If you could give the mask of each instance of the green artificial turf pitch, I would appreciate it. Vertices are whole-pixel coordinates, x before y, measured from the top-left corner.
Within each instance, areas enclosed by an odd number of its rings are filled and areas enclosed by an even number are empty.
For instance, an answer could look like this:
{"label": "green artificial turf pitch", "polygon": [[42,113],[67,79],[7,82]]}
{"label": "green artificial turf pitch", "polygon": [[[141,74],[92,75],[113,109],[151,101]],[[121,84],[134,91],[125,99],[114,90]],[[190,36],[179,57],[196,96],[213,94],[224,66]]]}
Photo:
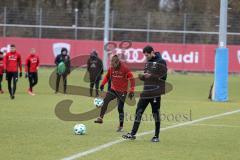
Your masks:
{"label": "green artificial turf pitch", "polygon": [[[0,159],[9,160],[56,160],[76,154],[116,140],[121,139],[122,134],[130,131],[133,123],[132,121],[136,106],[125,106],[125,111],[128,115],[125,120],[124,133],[117,133],[116,131],[118,124],[118,114],[117,109],[106,115],[102,125],[94,124],[92,120],[81,122],[69,122],[63,121],[57,118],[54,111],[57,103],[62,100],[67,99],[73,100],[71,111],[75,113],[80,113],[94,109],[93,98],[69,95],[55,94],[49,85],[49,77],[53,70],[45,68],[41,68],[39,72],[39,83],[35,89],[36,96],[31,96],[27,94],[28,83],[26,79],[22,78],[19,81],[15,100],[11,100],[7,92],[6,80],[3,84],[5,93],[0,96]],[[139,137],[134,141],[124,141],[94,153],[85,156],[80,159],[93,160],[110,160],[114,159],[129,160],[186,160],[200,160],[204,159],[213,160],[239,160],[240,142],[239,136],[240,134],[240,113],[230,115],[207,120],[194,124],[171,129],[162,132],[160,136],[162,142],[153,144],[149,141],[153,135],[151,134]],[[239,75],[229,75],[229,102],[223,103],[211,102],[207,99],[210,86],[213,81],[213,74],[179,74],[175,73],[168,76],[168,82],[173,85],[173,90],[162,98],[161,113],[167,115],[184,115],[188,118],[181,118],[177,120],[171,117],[165,118],[162,122],[161,128],[188,121],[193,121],[200,118],[223,113],[240,109],[239,100],[240,93],[239,86],[240,79]],[[69,85],[88,86],[83,80],[84,70],[75,70],[69,77]],[[145,112],[145,116],[139,130],[140,133],[154,129],[154,123],[150,117],[151,113],[150,105]],[[87,127],[87,134],[82,136],[73,135],[73,126],[77,123],[84,123]]]}

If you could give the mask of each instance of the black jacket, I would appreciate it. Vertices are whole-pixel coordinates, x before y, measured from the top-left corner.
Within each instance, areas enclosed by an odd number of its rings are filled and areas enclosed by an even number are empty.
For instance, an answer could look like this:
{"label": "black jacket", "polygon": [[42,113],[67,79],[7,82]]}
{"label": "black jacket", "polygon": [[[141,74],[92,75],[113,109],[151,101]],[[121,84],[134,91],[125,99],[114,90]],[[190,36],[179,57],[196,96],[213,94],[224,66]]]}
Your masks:
{"label": "black jacket", "polygon": [[159,97],[160,95],[165,93],[165,82],[167,78],[167,65],[165,60],[163,59],[162,58],[159,52],[156,52],[155,55],[157,55],[150,60],[149,59],[145,65],[144,72],[144,73],[148,73],[152,75],[148,78],[143,78],[145,77],[139,78],[144,81],[144,90],[142,94],[143,96],[154,97]]}
{"label": "black jacket", "polygon": [[70,72],[71,65],[70,60],[70,56],[69,55],[65,55],[59,54],[55,59],[55,63],[57,67],[59,63],[64,62],[64,63],[66,67],[66,72],[63,74],[69,74]]}
{"label": "black jacket", "polygon": [[101,59],[96,56],[90,56],[90,58],[88,60],[87,65],[87,69],[89,73],[91,83],[92,81],[93,83],[96,79],[100,79],[102,74],[103,74],[103,63]]}

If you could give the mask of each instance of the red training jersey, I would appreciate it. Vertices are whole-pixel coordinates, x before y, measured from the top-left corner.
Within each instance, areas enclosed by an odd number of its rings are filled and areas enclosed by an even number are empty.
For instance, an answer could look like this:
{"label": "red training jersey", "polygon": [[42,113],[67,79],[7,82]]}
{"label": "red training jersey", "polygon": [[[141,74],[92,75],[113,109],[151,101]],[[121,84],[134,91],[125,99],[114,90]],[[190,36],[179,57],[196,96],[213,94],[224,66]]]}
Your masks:
{"label": "red training jersey", "polygon": [[34,54],[30,54],[26,60],[25,67],[25,72],[31,72],[29,73],[33,72],[37,72],[40,61],[39,62],[39,57],[38,56]]}
{"label": "red training jersey", "polygon": [[4,63],[3,59],[1,60],[0,61],[0,75],[3,75],[4,69]]}
{"label": "red training jersey", "polygon": [[6,54],[4,58],[4,67],[7,71],[8,72],[18,72],[18,67],[21,73],[22,71],[22,66],[21,55],[19,53],[15,52],[10,52]]}
{"label": "red training jersey", "polygon": [[115,90],[113,91],[124,92],[128,92],[128,81],[130,81],[130,87],[129,92],[134,92],[135,83],[132,72],[122,63],[121,63],[119,68],[117,69],[115,69],[112,67],[109,68],[107,73],[104,78],[102,82],[102,85],[104,85],[109,81],[107,80],[111,79],[111,89]]}

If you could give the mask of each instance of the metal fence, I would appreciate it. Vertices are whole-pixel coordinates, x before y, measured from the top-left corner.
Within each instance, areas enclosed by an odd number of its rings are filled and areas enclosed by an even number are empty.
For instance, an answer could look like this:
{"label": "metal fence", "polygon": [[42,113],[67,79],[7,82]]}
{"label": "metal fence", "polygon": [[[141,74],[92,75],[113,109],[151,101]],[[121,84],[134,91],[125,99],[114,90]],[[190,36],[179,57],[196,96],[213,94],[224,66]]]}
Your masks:
{"label": "metal fence", "polygon": [[[142,42],[182,43],[193,43],[214,44],[218,44],[218,31],[219,17],[215,15],[203,14],[196,15],[190,14],[173,14],[161,12],[156,12],[134,11],[128,12],[120,10],[112,10],[110,17],[110,40],[116,41],[127,40]],[[104,12],[96,10],[90,11],[82,11],[77,9],[73,10],[47,10],[39,8],[40,9],[18,8],[0,8],[0,36],[5,37],[21,37],[44,38],[82,39],[95,40],[103,40],[104,20]],[[228,44],[240,44],[240,16],[228,17],[229,24],[228,33]]]}

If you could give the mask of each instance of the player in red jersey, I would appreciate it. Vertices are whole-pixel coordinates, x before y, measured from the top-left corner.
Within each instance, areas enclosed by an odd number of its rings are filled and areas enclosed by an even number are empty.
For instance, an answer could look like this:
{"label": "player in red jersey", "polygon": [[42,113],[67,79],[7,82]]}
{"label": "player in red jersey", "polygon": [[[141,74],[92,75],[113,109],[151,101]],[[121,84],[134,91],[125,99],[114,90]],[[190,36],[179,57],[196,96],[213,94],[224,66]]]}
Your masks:
{"label": "player in red jersey", "polygon": [[[22,65],[21,56],[17,51],[16,53],[16,49],[15,45],[12,44],[10,47],[10,52],[5,55],[4,60],[4,67],[6,70],[6,78],[8,82],[8,89],[11,99],[13,99],[15,98],[15,94],[18,78],[18,70],[20,71],[19,76],[20,77],[22,77]],[[13,87],[12,84],[12,80],[13,82]]]}
{"label": "player in red jersey", "polygon": [[[104,85],[109,81],[107,80],[111,79],[111,88],[107,93],[105,98],[104,99],[104,103],[102,107],[101,108],[100,117],[96,118],[98,119],[93,122],[98,123],[103,123],[103,118],[108,106],[109,102],[117,98],[119,102],[120,101],[125,102],[126,97],[128,92],[129,92],[128,96],[131,100],[132,99],[134,95],[134,91],[135,83],[132,72],[122,63],[120,61],[117,55],[116,55],[112,57],[111,62],[111,67],[109,68],[107,73],[104,78],[100,87],[100,90],[103,91],[104,87]],[[125,105],[119,105],[123,107],[119,108],[118,107],[119,114],[119,118],[120,124],[118,130],[122,130],[123,126],[124,116],[124,111],[123,106]],[[128,91],[128,83],[130,80],[130,88]]]}
{"label": "player in red jersey", "polygon": [[3,94],[4,93],[2,89],[2,84],[4,69],[4,63],[3,59],[4,57],[3,52],[0,52],[0,93]]}
{"label": "player in red jersey", "polygon": [[25,65],[25,78],[28,78],[29,82],[29,85],[28,94],[34,96],[35,94],[33,92],[33,88],[38,82],[38,69],[40,61],[38,56],[36,55],[36,51],[33,47],[30,51],[30,55],[27,57]]}

